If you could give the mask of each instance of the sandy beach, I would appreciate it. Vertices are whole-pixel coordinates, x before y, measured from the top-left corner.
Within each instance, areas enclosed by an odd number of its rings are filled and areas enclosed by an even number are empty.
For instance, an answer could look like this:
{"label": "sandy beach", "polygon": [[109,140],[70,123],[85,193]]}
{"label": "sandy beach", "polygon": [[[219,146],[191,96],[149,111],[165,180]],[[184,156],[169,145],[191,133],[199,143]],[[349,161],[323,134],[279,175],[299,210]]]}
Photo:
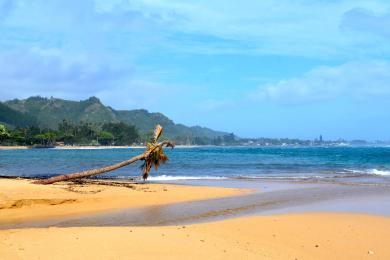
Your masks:
{"label": "sandy beach", "polygon": [[123,259],[232,260],[250,259],[259,260],[390,260],[390,0],[219,1],[95,0],[70,1],[62,0],[0,0],[0,260],[75,260]]}
{"label": "sandy beach", "polygon": [[162,184],[114,184],[118,186],[95,184],[70,184],[64,183],[46,186],[32,184],[29,180],[0,179],[0,223],[4,226],[0,232],[0,259],[126,259],[130,258],[143,259],[192,259],[201,257],[209,259],[390,259],[390,249],[387,242],[390,237],[390,218],[386,217],[363,214],[320,212],[316,213],[302,213],[260,216],[248,216],[189,225],[153,226],[100,226],[29,228],[8,229],[3,225],[30,221],[78,215],[85,215],[117,209],[174,203],[248,194],[250,190],[197,186]]}
{"label": "sandy beach", "polygon": [[113,182],[109,185],[89,184],[62,183],[51,185],[41,185],[33,184],[31,180],[23,179],[0,179],[0,226],[9,223],[19,223],[34,220],[46,219],[87,214],[113,210],[123,208],[134,208],[143,206],[160,205],[229,196],[241,194],[249,192],[249,190],[206,187],[158,184],[137,184],[122,182]]}
{"label": "sandy beach", "polygon": [[390,218],[363,215],[322,213],[314,214],[307,214],[249,217],[194,225],[159,227],[90,227],[4,230],[0,231],[0,243],[1,259],[153,259],[194,259],[198,258],[211,259],[389,259],[390,253],[388,242],[390,235]]}
{"label": "sandy beach", "polygon": [[18,150],[29,149],[29,147],[27,146],[6,146],[0,145],[0,150]]}

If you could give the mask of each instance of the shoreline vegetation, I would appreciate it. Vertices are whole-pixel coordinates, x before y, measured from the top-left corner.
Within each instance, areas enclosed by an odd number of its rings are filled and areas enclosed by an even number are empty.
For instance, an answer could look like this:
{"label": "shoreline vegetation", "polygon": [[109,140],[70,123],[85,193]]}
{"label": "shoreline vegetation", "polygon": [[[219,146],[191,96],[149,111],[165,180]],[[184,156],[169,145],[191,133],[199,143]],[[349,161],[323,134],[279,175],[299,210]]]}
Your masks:
{"label": "shoreline vegetation", "polygon": [[46,98],[37,96],[21,100],[16,99],[3,102],[0,102],[0,124],[7,128],[8,133],[0,128],[0,143],[36,145],[52,145],[59,141],[65,144],[90,145],[135,145],[145,144],[150,138],[151,134],[150,130],[157,124],[162,124],[166,130],[164,136],[177,144],[192,145],[222,144],[236,142],[236,136],[232,133],[222,132],[199,126],[186,126],[182,124],[177,124],[161,113],[151,113],[144,109],[128,110],[116,110],[101,103],[97,97],[91,97],[86,100],[76,101],[65,100],[57,98]]}
{"label": "shoreline vegetation", "polygon": [[178,259],[203,257],[209,259],[374,259],[389,259],[390,253],[388,242],[390,235],[390,218],[386,217],[363,214],[322,212],[316,213],[302,213],[262,216],[247,216],[197,224],[162,226],[122,226],[102,227],[96,226],[5,229],[8,224],[48,219],[110,211],[125,208],[133,208],[153,206],[153,214],[159,214],[159,205],[230,196],[239,196],[252,191],[240,189],[198,186],[163,184],[110,183],[82,182],[65,182],[52,185],[33,185],[32,180],[0,178],[0,245],[1,257],[5,259],[50,259],[54,257],[60,259],[84,259],[88,258],[101,259],[123,258],[154,259]]}

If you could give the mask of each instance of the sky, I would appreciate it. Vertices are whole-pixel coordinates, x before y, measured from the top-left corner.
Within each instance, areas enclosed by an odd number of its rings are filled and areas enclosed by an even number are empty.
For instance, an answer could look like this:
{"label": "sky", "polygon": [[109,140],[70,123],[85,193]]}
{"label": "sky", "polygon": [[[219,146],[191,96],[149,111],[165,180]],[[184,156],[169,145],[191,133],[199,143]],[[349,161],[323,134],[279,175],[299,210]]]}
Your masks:
{"label": "sky", "polygon": [[390,140],[390,1],[386,0],[284,0],[240,1],[204,0],[189,1],[179,0],[163,1],[159,0],[0,0],[0,101],[37,95],[75,100],[81,100],[94,96],[115,109],[143,109],[163,113],[178,123],[203,126],[234,133],[241,137],[283,137],[313,139],[322,134],[325,140],[342,138],[347,139]]}

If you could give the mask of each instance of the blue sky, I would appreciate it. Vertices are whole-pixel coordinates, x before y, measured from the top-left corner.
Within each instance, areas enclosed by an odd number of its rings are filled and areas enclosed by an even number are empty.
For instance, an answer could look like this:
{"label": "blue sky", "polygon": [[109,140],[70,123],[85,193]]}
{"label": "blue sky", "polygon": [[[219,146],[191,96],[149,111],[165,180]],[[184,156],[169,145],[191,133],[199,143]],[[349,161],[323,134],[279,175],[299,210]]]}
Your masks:
{"label": "blue sky", "polygon": [[82,0],[0,0],[0,100],[23,98],[33,95],[52,96],[76,100],[97,96],[106,104],[118,109],[146,108],[151,111],[164,113],[175,121],[189,125],[200,125],[231,132],[243,137],[283,137],[314,138],[322,134],[325,139],[374,139],[390,140],[390,0],[349,1],[301,0],[226,1],[214,0],[183,1],[139,0],[128,1]]}

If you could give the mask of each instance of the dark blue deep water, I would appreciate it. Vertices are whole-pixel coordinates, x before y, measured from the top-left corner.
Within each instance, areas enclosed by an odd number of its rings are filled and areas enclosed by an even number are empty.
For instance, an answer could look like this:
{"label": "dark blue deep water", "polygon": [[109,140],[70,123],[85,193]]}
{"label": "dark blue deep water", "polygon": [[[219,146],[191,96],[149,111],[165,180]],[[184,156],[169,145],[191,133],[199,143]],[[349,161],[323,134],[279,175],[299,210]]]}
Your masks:
{"label": "dark blue deep water", "polygon": [[[203,147],[199,148],[177,148],[173,150],[166,149],[170,159],[168,163],[161,166],[158,172],[151,171],[151,180],[169,180],[198,178],[202,179],[213,178],[273,178],[339,180],[351,180],[359,182],[390,182],[390,147],[302,147],[298,148],[272,147],[263,148],[255,147]],[[29,149],[27,150],[0,150],[0,175],[11,176],[28,176],[32,177],[53,175],[78,171],[108,165],[119,162],[140,153],[143,149],[84,149],[80,150],[66,149]],[[139,176],[140,172],[140,162],[101,176],[125,178]]]}

